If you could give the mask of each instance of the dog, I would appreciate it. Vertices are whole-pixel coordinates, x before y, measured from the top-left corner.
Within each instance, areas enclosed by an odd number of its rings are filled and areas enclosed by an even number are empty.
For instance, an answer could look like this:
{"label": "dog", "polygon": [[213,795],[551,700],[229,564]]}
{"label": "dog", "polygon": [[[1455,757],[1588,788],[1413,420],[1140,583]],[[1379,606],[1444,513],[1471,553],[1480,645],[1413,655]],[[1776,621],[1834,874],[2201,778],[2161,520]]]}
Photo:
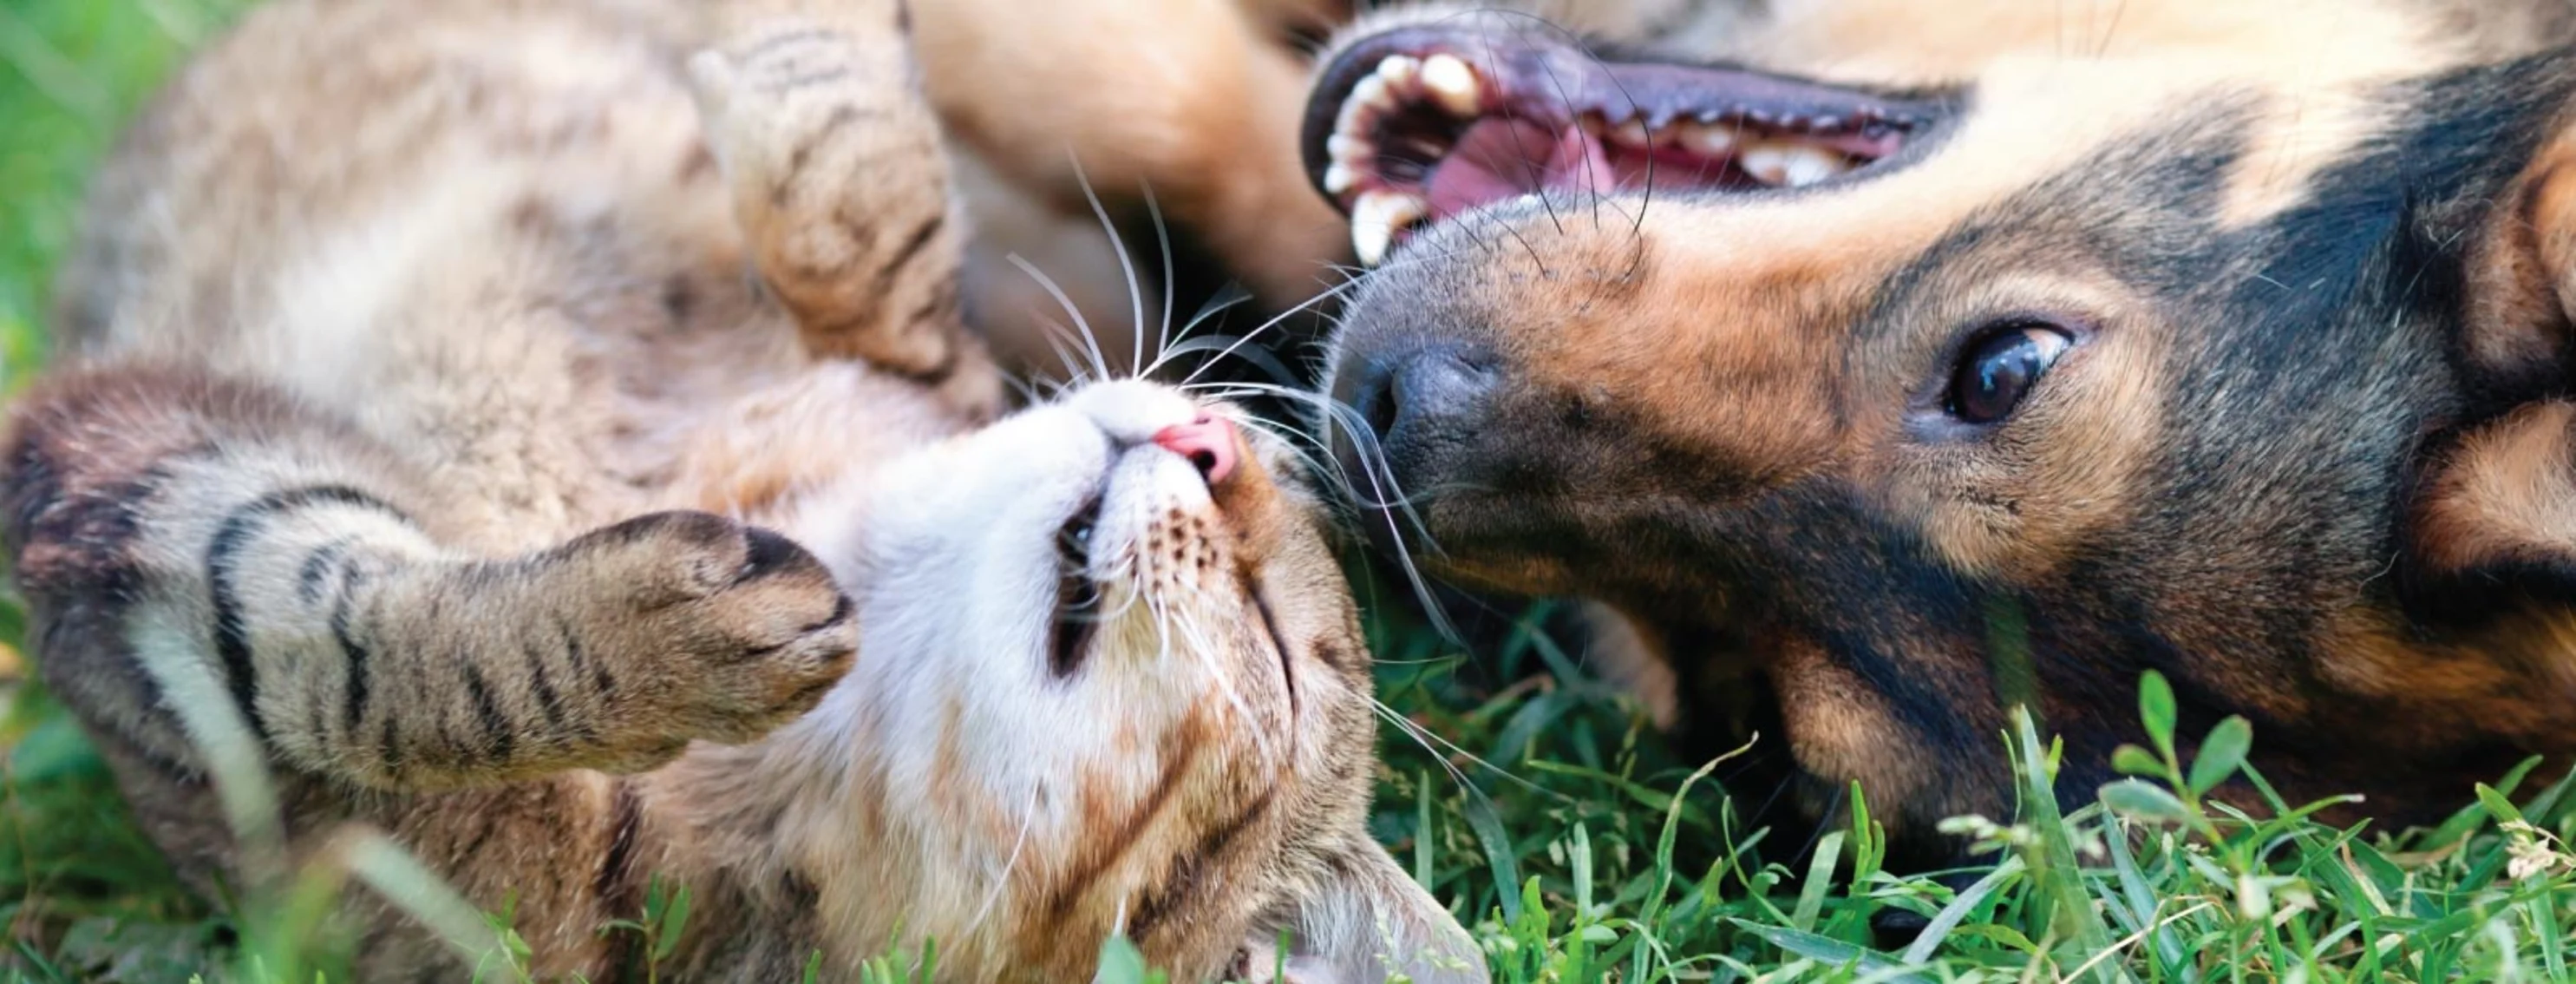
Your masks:
{"label": "dog", "polygon": [[[2149,669],[2171,680],[2186,741],[2232,715],[2252,723],[2252,767],[2291,804],[2358,793],[2325,816],[2422,823],[2530,755],[2563,764],[2576,738],[2576,159],[2576,16],[2557,4],[2140,2],[1923,7],[1875,0],[1690,5],[1626,38],[1579,34],[1529,16],[1443,8],[1380,14],[1326,51],[1303,129],[1309,178],[1352,219],[1354,252],[1369,263],[1331,344],[1323,424],[1375,539],[1441,577],[1476,589],[1589,598],[1672,684],[1678,730],[1704,749],[1757,732],[1784,760],[1799,818],[1834,823],[1853,787],[1920,864],[1956,860],[1939,820],[2012,809],[2014,784],[1999,748],[2018,706],[2066,744],[2058,795],[2089,801],[2120,744],[2139,741],[2138,686]],[[2257,810],[2268,801],[2243,779],[2216,795]]]}

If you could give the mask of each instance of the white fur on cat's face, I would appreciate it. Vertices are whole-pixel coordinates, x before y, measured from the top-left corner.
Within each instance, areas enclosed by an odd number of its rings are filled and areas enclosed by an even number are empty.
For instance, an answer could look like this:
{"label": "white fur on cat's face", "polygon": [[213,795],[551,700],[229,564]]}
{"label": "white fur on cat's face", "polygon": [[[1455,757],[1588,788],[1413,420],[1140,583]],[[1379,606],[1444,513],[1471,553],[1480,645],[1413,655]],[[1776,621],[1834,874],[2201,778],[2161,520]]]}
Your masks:
{"label": "white fur on cat's face", "polygon": [[[1214,486],[1190,460],[1153,442],[1157,431],[1230,410],[1200,405],[1167,387],[1132,381],[1094,385],[899,461],[875,479],[848,539],[825,536],[821,549],[856,600],[862,635],[856,668],[818,711],[882,792],[874,831],[907,848],[909,870],[892,873],[914,897],[913,927],[1060,924],[1068,934],[1123,927],[1130,906],[1148,906],[1181,859],[1228,826],[1251,829],[1247,847],[1365,799],[1366,772],[1330,766],[1370,750],[1361,644],[1346,589],[1297,493],[1272,483],[1283,451],[1247,427],[1236,467]],[[1096,509],[1086,542],[1072,535]]]}

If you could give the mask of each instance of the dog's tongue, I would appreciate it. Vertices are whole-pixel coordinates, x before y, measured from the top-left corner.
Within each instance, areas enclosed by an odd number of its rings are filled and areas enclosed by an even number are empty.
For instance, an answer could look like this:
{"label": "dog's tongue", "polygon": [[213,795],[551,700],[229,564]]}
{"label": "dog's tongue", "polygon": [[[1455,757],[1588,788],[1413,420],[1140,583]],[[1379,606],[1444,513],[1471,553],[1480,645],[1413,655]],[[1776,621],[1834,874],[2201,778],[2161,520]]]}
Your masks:
{"label": "dog's tongue", "polygon": [[1438,220],[1479,205],[1545,189],[1576,191],[1609,190],[1619,183],[1601,143],[1574,125],[1556,133],[1537,123],[1505,117],[1488,117],[1472,125],[1429,177],[1425,190],[1431,219]]}

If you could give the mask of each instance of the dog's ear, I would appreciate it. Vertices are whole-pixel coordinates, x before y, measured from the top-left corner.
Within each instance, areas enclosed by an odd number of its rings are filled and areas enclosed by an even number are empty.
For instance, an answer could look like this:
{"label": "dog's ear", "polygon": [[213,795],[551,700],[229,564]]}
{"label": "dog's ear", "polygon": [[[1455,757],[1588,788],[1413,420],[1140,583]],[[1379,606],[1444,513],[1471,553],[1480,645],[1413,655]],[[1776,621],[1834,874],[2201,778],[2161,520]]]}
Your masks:
{"label": "dog's ear", "polygon": [[1257,984],[1376,984],[1393,979],[1430,984],[1484,984],[1490,979],[1480,952],[1459,924],[1376,843],[1363,838],[1328,858],[1319,877],[1297,890],[1292,910],[1274,914],[1273,931],[1285,929],[1290,945],[1285,953],[1278,950],[1275,936],[1247,940],[1235,978]]}
{"label": "dog's ear", "polygon": [[2544,598],[2576,603],[2576,401],[2576,269],[2576,127],[2563,127],[2534,150],[2474,227],[2464,259],[2467,291],[2457,343],[2470,393],[2496,415],[2437,445],[2422,465],[2409,538],[2409,566],[2430,602],[2447,609],[2493,610]]}
{"label": "dog's ear", "polygon": [[2508,591],[2576,600],[2576,403],[2550,398],[2531,403],[2467,433],[2431,464],[2415,513],[2413,555],[2420,571],[2438,585],[2453,585],[2472,594],[2498,595]]}
{"label": "dog's ear", "polygon": [[2467,296],[2460,348],[2474,383],[2486,391],[2509,393],[2565,393],[2576,373],[2576,126],[2541,144],[2477,223],[2466,258]]}

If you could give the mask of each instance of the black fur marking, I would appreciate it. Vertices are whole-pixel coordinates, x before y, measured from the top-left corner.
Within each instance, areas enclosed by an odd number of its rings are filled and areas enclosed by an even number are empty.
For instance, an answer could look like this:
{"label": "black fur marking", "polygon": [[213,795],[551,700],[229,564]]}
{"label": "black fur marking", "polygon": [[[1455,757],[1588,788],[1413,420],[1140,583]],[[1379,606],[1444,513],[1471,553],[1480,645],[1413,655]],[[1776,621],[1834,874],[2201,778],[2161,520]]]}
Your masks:
{"label": "black fur marking", "polygon": [[386,502],[351,486],[325,485],[273,491],[233,510],[220,524],[207,550],[206,567],[213,611],[216,648],[225,669],[232,697],[257,736],[265,740],[269,734],[256,709],[256,681],[244,613],[230,583],[239,552],[247,546],[268,520],[282,514],[314,506],[338,505],[375,510],[410,523],[409,517]]}
{"label": "black fur marking", "polygon": [[1239,579],[1241,589],[1251,602],[1264,632],[1274,648],[1281,670],[1283,683],[1292,720],[1298,712],[1299,698],[1295,669],[1295,654],[1280,631],[1276,617],[1260,588],[1248,575]]}
{"label": "black fur marking", "polygon": [[[621,779],[615,783],[610,823],[610,841],[600,868],[596,873],[593,886],[596,894],[605,901],[613,902],[625,894],[630,894],[634,879],[630,870],[635,837],[640,815],[640,800],[632,783]],[[629,911],[622,908],[611,911]]]}
{"label": "black fur marking", "polygon": [[[801,179],[817,146],[834,132],[856,121],[861,114],[856,108],[848,105],[835,106],[831,114],[791,151],[786,167],[771,191],[771,200],[774,207],[785,208],[796,183]],[[818,276],[827,271],[812,271]]]}
{"label": "black fur marking", "polygon": [[665,282],[661,298],[666,314],[675,325],[682,325],[688,322],[698,303],[695,289],[685,276],[673,276]]}
{"label": "black fur marking", "polygon": [[559,619],[557,623],[558,633],[568,660],[575,670],[590,674],[599,693],[604,699],[617,691],[615,679],[606,666],[592,663],[585,652],[574,629],[569,622]]}
{"label": "black fur marking", "polygon": [[1206,889],[1221,889],[1223,884],[1207,882],[1201,873],[1210,861],[1221,858],[1234,841],[1256,821],[1267,814],[1275,802],[1277,786],[1265,787],[1260,795],[1224,823],[1207,831],[1193,849],[1178,856],[1174,869],[1162,884],[1140,894],[1131,909],[1128,936],[1142,940],[1150,931],[1183,906],[1192,896]]}
{"label": "black fur marking", "polygon": [[[958,289],[954,281],[940,283],[901,323],[894,326],[897,331],[915,330],[926,322],[936,322],[930,326],[932,330],[948,330],[949,322],[955,319],[960,301]],[[953,369],[957,355],[952,351],[935,372],[940,373],[938,380],[944,380],[946,373]]]}
{"label": "black fur marking", "polygon": [[562,744],[571,737],[567,733],[561,697],[548,676],[544,654],[531,649],[524,654],[531,676],[531,687],[537,700],[539,710],[555,743]]}
{"label": "black fur marking", "polygon": [[746,62],[765,56],[779,48],[794,44],[826,40],[834,37],[833,32],[818,28],[803,28],[769,36],[742,53],[738,58]]}
{"label": "black fur marking", "polygon": [[876,271],[873,295],[883,297],[890,292],[897,276],[919,257],[929,244],[944,227],[946,216],[944,212],[932,216],[919,224],[909,233],[895,253]]}
{"label": "black fur marking", "polygon": [[745,529],[746,560],[734,582],[738,585],[773,575],[803,571],[819,564],[807,552],[782,535],[767,529],[753,527]]}
{"label": "black fur marking", "polygon": [[319,601],[323,582],[334,564],[347,554],[356,541],[355,535],[336,539],[310,552],[299,571],[298,586],[299,597],[308,604]]}
{"label": "black fur marking", "polygon": [[473,702],[479,726],[487,737],[492,760],[497,763],[507,763],[515,746],[511,723],[498,705],[479,669],[469,663],[462,668],[469,697]]}
{"label": "black fur marking", "polygon": [[822,621],[802,628],[800,633],[809,634],[833,627],[843,623],[854,615],[854,601],[846,594],[840,594],[836,599],[835,607],[829,616]]}
{"label": "black fur marking", "polygon": [[371,652],[357,640],[351,626],[354,598],[368,575],[361,565],[352,561],[346,566],[334,600],[329,622],[334,641],[341,651],[346,671],[345,705],[343,711],[346,731],[354,735],[364,717],[370,692]]}
{"label": "black fur marking", "polygon": [[395,715],[387,715],[384,719],[378,743],[378,750],[383,769],[388,778],[398,780],[402,769],[402,757],[400,745],[395,728]]}

